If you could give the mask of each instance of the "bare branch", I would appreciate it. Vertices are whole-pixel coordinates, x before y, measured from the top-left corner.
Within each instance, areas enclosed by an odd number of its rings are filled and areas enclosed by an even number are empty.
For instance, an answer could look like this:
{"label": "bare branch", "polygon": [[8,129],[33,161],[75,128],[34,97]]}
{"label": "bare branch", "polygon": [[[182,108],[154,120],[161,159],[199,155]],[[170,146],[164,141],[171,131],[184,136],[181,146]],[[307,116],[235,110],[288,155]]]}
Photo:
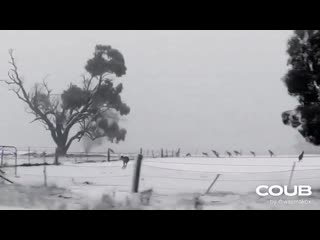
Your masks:
{"label": "bare branch", "polygon": [[92,75],[90,79],[86,79],[86,78],[83,74],[82,76],[84,89],[88,91],[89,89],[90,91],[90,87],[93,79]]}
{"label": "bare branch", "polygon": [[48,75],[47,75],[43,78],[42,85],[46,91],[47,92],[47,96],[50,97],[51,95],[52,89],[49,89],[48,84],[46,81],[46,79],[50,76]]}
{"label": "bare branch", "polygon": [[6,80],[5,83],[9,86],[16,86],[16,88],[10,88],[9,90],[14,92],[19,99],[26,103],[29,107],[35,114],[36,115],[43,120],[43,122],[47,125],[51,132],[52,138],[56,141],[55,127],[54,126],[47,116],[45,112],[44,114],[39,107],[35,104],[33,104],[30,98],[30,96],[27,92],[24,87],[23,80],[20,76],[18,72],[18,68],[16,64],[12,49],[10,49],[9,52],[10,57],[10,61],[9,62],[12,67],[12,69],[8,72],[8,76],[11,81]]}

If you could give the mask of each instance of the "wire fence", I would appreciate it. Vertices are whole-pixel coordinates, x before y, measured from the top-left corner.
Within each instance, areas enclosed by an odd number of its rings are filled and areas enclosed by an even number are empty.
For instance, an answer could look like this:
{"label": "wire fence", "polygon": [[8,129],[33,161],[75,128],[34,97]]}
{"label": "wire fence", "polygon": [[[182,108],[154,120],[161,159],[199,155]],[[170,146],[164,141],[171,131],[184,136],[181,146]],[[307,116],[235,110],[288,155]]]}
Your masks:
{"label": "wire fence", "polygon": [[[297,161],[297,156],[290,156],[273,158],[267,157],[257,159],[244,157],[223,159],[212,157],[196,157],[192,158],[182,157],[160,157],[153,154],[146,155],[145,151],[142,167],[140,182],[141,189],[147,189],[151,188],[155,190],[178,193],[179,192],[205,192],[214,179],[219,175],[219,178],[213,187],[212,191],[229,192],[243,192],[254,191],[258,185],[267,184],[288,185],[292,171],[293,163]],[[14,161],[10,160],[10,155],[5,156],[5,161],[6,165],[3,169],[8,177],[16,183],[28,185],[43,185],[45,180],[47,184],[54,184],[68,188],[101,188],[101,191],[109,188],[126,191],[130,191],[133,175],[134,161],[130,161],[127,169],[122,169],[122,162],[118,161],[120,155],[130,155],[132,159],[135,159],[138,153],[113,153],[112,156],[113,161],[107,162],[107,153],[81,153],[69,153],[71,156],[61,159],[62,165],[56,166],[49,166],[43,165],[28,167],[21,165],[29,161],[32,163],[43,163],[43,159],[37,156],[24,156],[18,155],[18,168],[16,174],[13,169]],[[309,185],[320,189],[320,156],[313,155],[309,156],[307,155],[301,163],[297,163],[292,180],[292,184],[300,184]],[[46,163],[53,163],[53,157],[46,157]],[[44,176],[44,168],[46,168],[46,176]]]}
{"label": "wire fence", "polygon": [[[117,152],[113,151],[109,152],[109,148],[104,151],[88,151],[68,152],[67,156],[61,159],[64,161],[68,161],[72,160],[77,162],[98,161],[115,161],[119,160],[121,155],[128,155],[131,159],[135,159],[138,154],[142,151],[145,158],[153,158],[157,159],[176,158],[182,157],[190,159],[195,158],[200,158],[205,159],[209,158],[214,159],[214,158],[219,159],[260,159],[268,157],[273,158],[281,159],[292,158],[297,158],[297,155],[279,155],[281,156],[258,155],[254,156],[249,154],[245,155],[230,155],[226,154],[217,155],[212,152],[204,153],[195,152],[195,153],[184,152],[180,152],[180,150],[157,149],[159,150],[138,149],[140,151],[132,152]],[[46,153],[48,163],[54,163],[55,147],[17,147],[17,154],[18,164],[35,164],[39,163],[39,159],[43,153]],[[0,152],[3,164],[10,164],[11,166],[15,158],[13,149],[7,148],[0,148]],[[306,155],[305,158],[311,159],[320,157],[320,155]]]}
{"label": "wire fence", "polygon": [[[55,148],[45,147],[29,147],[17,148],[16,152],[9,148],[3,147],[3,149],[0,145],[1,164],[0,167],[15,167],[15,165],[21,166],[24,165],[36,165],[43,164],[43,155],[45,154],[47,164],[54,164],[55,160]],[[81,151],[75,152],[69,152],[64,156],[59,158],[59,162],[66,162],[81,163],[92,162],[119,161],[121,155],[126,155],[132,160],[137,156],[138,152],[115,152],[111,150],[107,149],[106,151],[86,152]]]}
{"label": "wire fence", "polygon": [[[132,161],[143,151],[144,159],[142,167],[141,184],[142,188],[169,189],[176,191],[203,191],[218,174],[220,177],[214,187],[218,191],[254,190],[257,184],[273,183],[278,184],[288,184],[292,169],[292,164],[299,157],[294,155],[280,156],[217,156],[213,154],[183,153],[179,151],[161,149],[157,150],[140,150],[136,152],[118,152],[108,150],[97,152],[69,152],[67,156],[59,159],[64,165],[46,167],[46,181],[65,186],[83,186],[119,187],[130,189],[133,171],[132,167],[133,161],[128,166],[125,175],[121,169],[120,155],[128,155]],[[40,184],[44,181],[43,164],[54,164],[54,148],[46,147],[26,147],[17,149],[17,157],[13,154],[12,149],[1,149],[1,163],[10,177],[14,177],[16,182],[24,184]],[[317,185],[320,180],[320,162],[316,162],[320,155],[304,155],[306,163],[300,164],[294,171],[293,183],[299,182],[304,184]],[[259,162],[267,158],[269,162]],[[44,160],[42,156],[44,151],[46,155]],[[29,169],[24,166],[35,166]],[[10,167],[15,169],[15,173]]]}

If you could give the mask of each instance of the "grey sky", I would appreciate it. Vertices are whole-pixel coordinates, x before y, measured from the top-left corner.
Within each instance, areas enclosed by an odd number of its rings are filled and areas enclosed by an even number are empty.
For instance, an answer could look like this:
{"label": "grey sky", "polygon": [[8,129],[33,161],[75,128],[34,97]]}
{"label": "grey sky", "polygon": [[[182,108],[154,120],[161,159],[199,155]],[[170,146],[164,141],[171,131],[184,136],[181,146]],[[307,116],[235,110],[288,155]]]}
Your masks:
{"label": "grey sky", "polygon": [[[226,30],[224,31],[0,31],[0,78],[6,78],[8,69],[8,49],[13,47],[22,74],[30,85],[49,74],[48,83],[58,94],[71,82],[79,81],[87,59],[91,57],[95,44],[108,44],[120,50],[125,57],[128,70],[127,75],[123,78],[124,86],[123,97],[131,108],[131,112],[121,124],[127,128],[127,140],[114,147],[118,150],[129,151],[137,151],[141,146],[145,149],[158,149],[162,147],[170,149],[181,147],[183,151],[207,151],[214,148],[220,151],[231,149],[255,150],[262,153],[268,148],[284,153],[294,152],[293,145],[297,142],[296,131],[283,125],[281,121],[281,111],[292,109],[297,102],[289,96],[281,80],[287,69],[286,42],[292,32],[287,30],[263,31]],[[33,118],[24,111],[24,105],[1,84],[0,91],[0,144],[15,145],[19,147],[36,146],[54,146],[50,136],[39,123],[28,124]],[[81,144],[75,144],[71,150],[81,150]]]}

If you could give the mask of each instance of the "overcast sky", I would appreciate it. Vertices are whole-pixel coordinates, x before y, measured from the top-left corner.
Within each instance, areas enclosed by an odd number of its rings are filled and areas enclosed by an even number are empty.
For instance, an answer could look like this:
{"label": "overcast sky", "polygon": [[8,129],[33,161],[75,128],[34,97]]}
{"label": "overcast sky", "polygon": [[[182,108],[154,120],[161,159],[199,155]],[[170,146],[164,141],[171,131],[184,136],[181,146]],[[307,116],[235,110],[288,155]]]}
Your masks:
{"label": "overcast sky", "polygon": [[[60,93],[71,82],[79,82],[86,60],[91,57],[96,44],[108,44],[120,50],[124,55],[128,69],[127,74],[122,80],[124,84],[123,98],[131,108],[131,112],[121,124],[128,130],[126,141],[112,147],[120,151],[137,151],[141,146],[145,149],[157,149],[162,148],[175,149],[181,147],[183,152],[208,151],[213,148],[221,151],[238,149],[253,150],[263,153],[269,148],[282,153],[293,153],[293,145],[297,142],[296,131],[282,124],[281,113],[295,107],[296,101],[288,95],[285,87],[281,80],[287,69],[286,43],[292,31],[284,30],[265,31],[241,30],[236,31],[226,30],[224,31],[0,31],[0,78],[6,78],[9,67],[8,49],[13,48],[22,75],[30,86],[49,74],[48,82],[56,93]],[[53,147],[53,141],[40,123],[29,123],[33,117],[25,112],[25,106],[12,93],[7,91],[6,86],[0,85],[0,144],[4,145]],[[72,151],[82,150],[81,144],[74,144]]]}

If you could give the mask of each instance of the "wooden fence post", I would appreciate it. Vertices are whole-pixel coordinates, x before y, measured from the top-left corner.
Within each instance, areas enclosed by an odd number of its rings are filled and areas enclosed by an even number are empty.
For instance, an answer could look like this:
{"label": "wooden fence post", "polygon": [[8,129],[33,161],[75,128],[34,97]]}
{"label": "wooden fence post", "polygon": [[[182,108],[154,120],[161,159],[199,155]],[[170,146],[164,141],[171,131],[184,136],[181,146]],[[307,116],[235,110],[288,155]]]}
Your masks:
{"label": "wooden fence post", "polygon": [[0,174],[0,178],[1,178],[10,183],[13,184],[13,182]]}
{"label": "wooden fence post", "polygon": [[107,161],[110,162],[110,148],[108,148],[107,157]]}
{"label": "wooden fence post", "polygon": [[293,164],[290,176],[288,185],[288,189],[292,188],[291,187],[293,176],[295,170],[296,164],[296,162],[293,163],[295,164]]}
{"label": "wooden fence post", "polygon": [[162,148],[161,150],[161,158],[163,158],[164,157],[163,150]]}
{"label": "wooden fence post", "polygon": [[46,160],[46,154],[44,151],[43,156],[43,163],[44,169],[43,167],[44,181],[44,186],[47,187],[47,178],[46,163],[47,165]]}
{"label": "wooden fence post", "polygon": [[139,189],[139,184],[140,176],[141,166],[143,157],[142,154],[139,154],[137,158],[135,167],[134,171],[133,180],[132,191],[133,193],[137,193]]}
{"label": "wooden fence post", "polygon": [[3,160],[4,154],[4,150],[5,149],[1,148],[1,167],[3,167]]}
{"label": "wooden fence post", "polygon": [[17,170],[18,166],[17,155],[17,149],[14,154],[15,158],[15,177],[17,177]]}
{"label": "wooden fence post", "polygon": [[30,161],[30,147],[28,147],[28,160],[29,166],[31,164]]}
{"label": "wooden fence post", "polygon": [[207,195],[211,189],[216,182],[220,176],[222,174],[218,174],[212,183],[209,187],[206,192]]}

